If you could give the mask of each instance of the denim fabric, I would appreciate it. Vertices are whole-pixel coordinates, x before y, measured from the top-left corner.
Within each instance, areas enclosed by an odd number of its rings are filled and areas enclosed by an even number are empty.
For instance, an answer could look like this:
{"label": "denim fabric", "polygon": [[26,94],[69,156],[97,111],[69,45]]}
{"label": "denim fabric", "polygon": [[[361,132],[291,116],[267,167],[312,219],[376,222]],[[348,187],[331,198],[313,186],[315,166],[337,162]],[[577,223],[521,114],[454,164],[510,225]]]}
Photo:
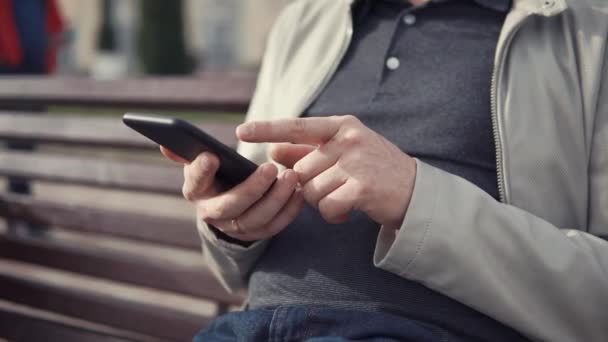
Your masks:
{"label": "denim fabric", "polygon": [[260,309],[248,311],[230,313],[219,317],[207,328],[194,337],[193,342],[263,341],[274,342],[305,341],[310,342],[367,341],[376,342],[415,341],[425,342],[448,341],[459,341],[456,337],[437,327],[427,324],[393,315],[383,313],[343,310],[319,307],[295,306],[280,306],[273,309]]}

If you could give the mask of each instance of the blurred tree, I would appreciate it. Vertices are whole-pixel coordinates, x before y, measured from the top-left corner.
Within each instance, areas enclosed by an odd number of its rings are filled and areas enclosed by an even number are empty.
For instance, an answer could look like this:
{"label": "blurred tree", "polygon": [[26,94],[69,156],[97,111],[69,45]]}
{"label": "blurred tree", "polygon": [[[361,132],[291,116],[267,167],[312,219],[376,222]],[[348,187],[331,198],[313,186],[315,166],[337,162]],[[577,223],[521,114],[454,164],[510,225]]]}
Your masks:
{"label": "blurred tree", "polygon": [[161,75],[187,74],[192,72],[195,66],[194,60],[186,53],[184,37],[183,20],[183,4],[182,0],[146,0],[140,2],[142,18],[141,27],[139,34],[139,54],[143,71],[148,74]]}
{"label": "blurred tree", "polygon": [[113,4],[113,0],[103,0],[102,5],[102,22],[100,31],[99,42],[99,50],[107,52],[111,52],[116,50],[117,46],[114,27],[112,22]]}

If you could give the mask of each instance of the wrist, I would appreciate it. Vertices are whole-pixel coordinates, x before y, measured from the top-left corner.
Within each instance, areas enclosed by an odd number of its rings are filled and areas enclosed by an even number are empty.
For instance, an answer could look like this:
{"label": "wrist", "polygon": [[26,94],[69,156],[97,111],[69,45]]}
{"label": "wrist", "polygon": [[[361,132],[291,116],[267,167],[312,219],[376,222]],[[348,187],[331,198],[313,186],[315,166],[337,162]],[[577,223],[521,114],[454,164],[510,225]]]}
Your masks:
{"label": "wrist", "polygon": [[410,205],[413,195],[417,171],[417,160],[407,155],[405,155],[404,162],[404,167],[400,170],[404,170],[403,180],[397,191],[401,195],[398,201],[395,201],[396,205],[395,214],[392,218],[386,225],[388,227],[399,230],[402,225]]}

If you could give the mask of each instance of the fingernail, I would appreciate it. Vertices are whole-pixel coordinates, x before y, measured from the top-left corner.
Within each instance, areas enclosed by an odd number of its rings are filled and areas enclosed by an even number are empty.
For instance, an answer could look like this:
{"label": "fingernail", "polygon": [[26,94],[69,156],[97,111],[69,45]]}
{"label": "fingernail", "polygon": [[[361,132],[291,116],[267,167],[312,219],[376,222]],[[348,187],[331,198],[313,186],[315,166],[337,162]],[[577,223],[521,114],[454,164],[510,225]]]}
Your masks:
{"label": "fingernail", "polygon": [[276,176],[275,171],[275,167],[274,165],[269,163],[270,164],[265,164],[261,167],[261,171],[264,176],[268,178],[275,178]]}
{"label": "fingernail", "polygon": [[291,183],[296,181],[297,180],[297,176],[295,172],[292,170],[286,170],[284,173],[284,178],[287,182]]}
{"label": "fingernail", "polygon": [[251,126],[247,124],[242,124],[237,127],[237,135],[241,138],[246,138],[250,136],[252,132]]}

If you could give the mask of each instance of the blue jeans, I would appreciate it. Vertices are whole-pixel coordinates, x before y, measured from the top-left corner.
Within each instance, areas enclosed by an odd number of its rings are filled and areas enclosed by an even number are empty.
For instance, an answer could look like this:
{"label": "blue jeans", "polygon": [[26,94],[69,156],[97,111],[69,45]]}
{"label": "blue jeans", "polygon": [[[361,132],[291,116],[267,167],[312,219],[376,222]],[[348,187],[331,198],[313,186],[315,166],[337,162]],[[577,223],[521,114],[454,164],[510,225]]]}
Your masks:
{"label": "blue jeans", "polygon": [[263,341],[272,342],[304,341],[313,342],[362,341],[379,342],[414,341],[419,342],[458,341],[458,339],[440,328],[424,323],[389,314],[303,306],[280,306],[273,309],[261,309],[229,313],[219,317],[207,328],[194,337],[193,342]]}

